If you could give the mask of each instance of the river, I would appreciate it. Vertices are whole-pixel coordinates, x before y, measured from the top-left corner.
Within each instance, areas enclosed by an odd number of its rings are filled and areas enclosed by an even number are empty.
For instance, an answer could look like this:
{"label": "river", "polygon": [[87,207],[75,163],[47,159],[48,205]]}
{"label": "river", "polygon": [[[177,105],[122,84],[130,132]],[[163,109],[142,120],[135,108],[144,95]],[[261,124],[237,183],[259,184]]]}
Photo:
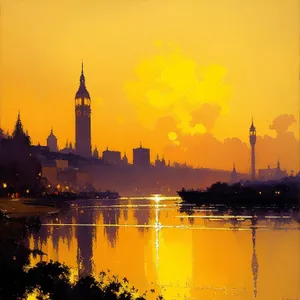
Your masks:
{"label": "river", "polygon": [[[283,219],[272,214],[259,216],[258,221],[254,223],[252,216],[229,217],[216,210],[189,210],[187,206],[183,212],[179,205],[180,199],[174,198],[152,197],[154,198],[127,198],[116,200],[79,200],[73,203],[70,209],[61,212],[55,217],[45,217],[41,220],[43,224],[39,233],[31,235],[28,239],[28,245],[32,248],[39,248],[48,255],[42,259],[62,261],[72,267],[72,276],[83,275],[91,272],[97,277],[101,270],[127,278],[140,291],[155,289],[156,293],[160,293],[167,299],[199,299],[203,300],[240,299],[246,300],[253,299],[267,300],[300,299],[300,225],[287,214]],[[40,258],[32,259],[32,264],[38,262]]]}

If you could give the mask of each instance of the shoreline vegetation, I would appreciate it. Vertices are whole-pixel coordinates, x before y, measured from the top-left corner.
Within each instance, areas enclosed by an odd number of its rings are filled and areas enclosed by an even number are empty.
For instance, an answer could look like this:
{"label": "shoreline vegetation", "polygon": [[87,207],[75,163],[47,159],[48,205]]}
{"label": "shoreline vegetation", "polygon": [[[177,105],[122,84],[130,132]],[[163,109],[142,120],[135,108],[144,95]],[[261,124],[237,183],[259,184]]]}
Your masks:
{"label": "shoreline vegetation", "polygon": [[[140,300],[146,300],[150,292],[155,298],[155,290],[146,291],[142,293],[131,285],[127,278],[120,279],[116,276],[111,277],[105,272],[100,272],[98,279],[88,274],[79,278],[73,283],[70,278],[71,272],[71,268],[64,264],[50,260],[50,262],[41,261],[34,266],[30,268],[30,255],[43,257],[48,254],[35,249],[29,249],[24,245],[23,241],[27,234],[39,231],[41,224],[39,217],[30,216],[19,218],[11,218],[0,212],[0,265],[1,273],[5,275],[0,282],[0,299],[13,300],[21,300],[28,299],[45,300],[43,299],[60,300],[70,299],[79,300],[118,300],[131,300],[135,299]],[[163,300],[163,296],[159,295],[154,299]]]}
{"label": "shoreline vegetation", "polygon": [[295,208],[299,208],[300,200],[300,176],[292,176],[277,180],[249,182],[251,181],[230,184],[223,182],[217,182],[213,184],[205,190],[195,190],[193,189],[187,190],[183,188],[178,193],[184,203],[193,204],[197,206],[222,206],[232,208],[262,208],[275,207],[284,209]]}

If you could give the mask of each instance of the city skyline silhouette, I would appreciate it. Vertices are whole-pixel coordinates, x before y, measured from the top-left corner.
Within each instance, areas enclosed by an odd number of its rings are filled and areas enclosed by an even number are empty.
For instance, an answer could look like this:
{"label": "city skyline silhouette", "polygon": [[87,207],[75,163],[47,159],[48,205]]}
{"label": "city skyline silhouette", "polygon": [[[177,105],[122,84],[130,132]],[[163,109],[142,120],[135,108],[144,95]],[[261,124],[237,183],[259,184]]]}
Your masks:
{"label": "city skyline silhouette", "polygon": [[[30,7],[29,2],[14,4],[5,0],[1,7],[1,23],[9,25],[17,18],[23,25],[21,31],[16,31],[15,25],[4,27],[2,34],[3,45],[2,54],[1,129],[11,131],[17,112],[21,111],[22,120],[34,143],[44,145],[52,127],[61,150],[67,140],[75,144],[74,94],[78,88],[78,77],[80,73],[80,64],[83,57],[87,87],[91,97],[92,119],[92,149],[96,145],[100,154],[107,146],[112,150],[126,151],[129,161],[132,161],[132,150],[142,141],[144,146],[151,149],[151,162],[158,154],[169,160],[201,167],[231,170],[234,161],[238,171],[248,173],[250,160],[248,130],[252,114],[257,130],[257,168],[275,167],[279,156],[283,168],[296,171],[299,165],[298,65],[293,62],[299,59],[297,2],[291,0],[274,4],[247,1],[243,4],[220,2],[216,8],[206,0],[192,8],[208,26],[204,27],[187,21],[178,30],[175,24],[175,8],[180,8],[183,14],[195,16],[189,6],[178,0],[173,8],[152,1],[132,2],[131,11],[124,9],[123,18],[116,20],[117,13],[110,4],[89,3],[85,5],[86,14],[81,14],[82,8],[79,3],[72,4],[73,24],[61,32],[56,30],[69,19],[64,17],[69,4],[40,3]],[[39,22],[40,16],[33,22],[24,19],[21,10],[25,13],[30,11],[48,10],[40,27],[33,27],[34,22]],[[40,37],[44,29],[48,34],[48,41],[54,52],[38,43],[36,37]],[[112,16],[111,20],[106,18],[103,24],[96,18],[101,12],[101,5],[105,5],[106,12]],[[119,39],[117,28],[126,20],[128,26],[124,33],[125,39]],[[226,3],[226,11],[235,23],[226,22],[221,10]],[[156,24],[149,21],[141,24],[141,17],[147,18],[152,14],[156,14]],[[102,35],[101,41],[95,39],[93,34],[97,29]],[[22,52],[10,51],[11,47],[17,48],[22,40]],[[55,10],[57,20],[54,26],[50,21]],[[150,38],[136,40],[142,33]],[[210,21],[204,15],[212,12]],[[170,25],[162,25],[163,20],[168,20]],[[139,11],[140,15],[133,16],[133,11]],[[278,13],[281,17],[279,24],[276,17]],[[161,34],[158,30],[159,26],[164,29]],[[137,34],[138,25],[143,24]],[[74,42],[80,46],[74,48]],[[191,36],[199,37],[196,41]],[[161,14],[168,11],[170,15]],[[146,8],[147,14],[141,11]],[[85,36],[82,40],[78,36]]]}

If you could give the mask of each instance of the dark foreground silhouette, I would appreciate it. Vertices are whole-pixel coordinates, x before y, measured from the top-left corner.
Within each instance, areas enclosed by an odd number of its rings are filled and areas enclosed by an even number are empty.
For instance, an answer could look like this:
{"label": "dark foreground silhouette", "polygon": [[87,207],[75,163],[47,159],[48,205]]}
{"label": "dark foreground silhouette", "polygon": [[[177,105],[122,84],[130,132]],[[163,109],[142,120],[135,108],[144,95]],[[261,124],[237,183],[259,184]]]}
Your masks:
{"label": "dark foreground silhouette", "polygon": [[223,182],[218,182],[212,185],[205,190],[187,190],[183,189],[177,193],[185,203],[191,203],[200,206],[215,206],[213,205],[223,206],[231,208],[238,208],[242,207],[249,208],[259,208],[276,207],[284,209],[299,207],[300,187],[300,176],[296,176],[294,177],[288,177],[278,181],[255,182],[235,183],[231,185]]}
{"label": "dark foreground silhouette", "polygon": [[[30,255],[39,256],[47,255],[38,250],[29,250],[22,242],[26,234],[30,232],[39,230],[40,226],[39,218],[19,219],[12,219],[7,217],[0,212],[0,268],[2,276],[0,282],[0,299],[12,300],[13,299],[26,299],[29,294],[34,293],[39,300],[46,299],[57,300],[72,299],[77,300],[81,299],[92,300],[96,299],[111,300],[118,299],[125,300],[136,299],[141,300],[146,299],[146,292],[137,296],[138,290],[133,287],[131,289],[127,278],[121,280],[116,276],[109,277],[105,272],[101,272],[98,279],[88,275],[79,279],[73,283],[70,280],[70,268],[67,266],[58,262],[39,262],[35,267],[29,267],[30,259]],[[155,299],[164,299],[161,295]],[[156,291],[151,290],[152,294]]]}

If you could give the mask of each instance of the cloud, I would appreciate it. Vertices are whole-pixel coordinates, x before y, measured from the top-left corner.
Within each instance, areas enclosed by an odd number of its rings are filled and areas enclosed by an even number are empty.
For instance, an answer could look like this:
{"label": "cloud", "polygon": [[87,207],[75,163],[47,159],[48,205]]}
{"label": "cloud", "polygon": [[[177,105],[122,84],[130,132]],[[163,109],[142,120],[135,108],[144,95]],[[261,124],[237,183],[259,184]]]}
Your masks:
{"label": "cloud", "polygon": [[228,110],[228,104],[231,94],[230,86],[224,82],[226,71],[222,66],[216,65],[212,65],[205,67],[199,67],[193,59],[185,56],[174,46],[166,46],[160,43],[159,54],[153,56],[141,62],[136,69],[136,79],[126,82],[124,87],[127,97],[134,107],[137,116],[138,122],[147,128],[153,129],[157,121],[161,118],[170,116],[173,117],[176,123],[176,127],[183,135],[192,134],[203,133],[212,128],[214,122],[205,117],[205,110],[210,110],[209,113],[214,115],[214,120],[218,117],[220,113],[226,113]]}
{"label": "cloud", "polygon": [[[178,161],[182,163],[186,162],[191,165],[220,169],[231,169],[234,162],[239,172],[249,172],[250,168],[250,148],[248,142],[242,142],[238,137],[228,138],[223,141],[216,139],[210,132],[204,134],[188,135],[178,134],[177,140],[179,144],[177,147],[171,140],[164,149],[165,157],[170,160]],[[277,125],[276,129],[281,133],[274,138],[267,135],[257,137],[256,150],[256,161],[257,169],[262,168],[267,168],[267,166],[276,167],[277,160],[280,159],[281,165],[283,169],[299,171],[299,141],[292,132],[287,131],[288,125],[293,123],[295,119],[292,115],[287,120],[286,115],[276,117],[272,123]]]}
{"label": "cloud", "polygon": [[[198,66],[196,61],[182,54],[178,48],[159,42],[157,54],[142,61],[137,67],[135,71],[136,78],[126,82],[124,86],[125,92],[134,113],[136,126],[140,131],[145,133],[145,139],[149,138],[153,158],[157,153],[164,154],[167,160],[185,162],[190,165],[222,169],[231,169],[234,162],[239,172],[250,172],[250,149],[248,141],[242,141],[238,137],[228,138],[222,141],[213,136],[212,131],[218,122],[218,118],[229,111],[229,102],[231,98],[231,87],[226,81],[226,69],[220,65]],[[275,166],[278,158],[280,158],[282,167],[291,170],[299,170],[299,142],[293,133],[287,130],[296,120],[293,115],[284,114],[275,118],[269,128],[277,133],[276,138],[266,135],[257,137],[256,153],[257,163],[257,168],[265,168],[269,165]]]}
{"label": "cloud", "polygon": [[208,131],[212,129],[218,116],[220,115],[222,108],[217,104],[213,104],[205,103],[198,109],[192,112],[192,124],[194,124],[201,123],[206,129]]}
{"label": "cloud", "polygon": [[279,134],[285,133],[294,122],[296,122],[296,120],[294,116],[292,115],[284,114],[275,118],[269,128],[272,130],[274,130]]}

